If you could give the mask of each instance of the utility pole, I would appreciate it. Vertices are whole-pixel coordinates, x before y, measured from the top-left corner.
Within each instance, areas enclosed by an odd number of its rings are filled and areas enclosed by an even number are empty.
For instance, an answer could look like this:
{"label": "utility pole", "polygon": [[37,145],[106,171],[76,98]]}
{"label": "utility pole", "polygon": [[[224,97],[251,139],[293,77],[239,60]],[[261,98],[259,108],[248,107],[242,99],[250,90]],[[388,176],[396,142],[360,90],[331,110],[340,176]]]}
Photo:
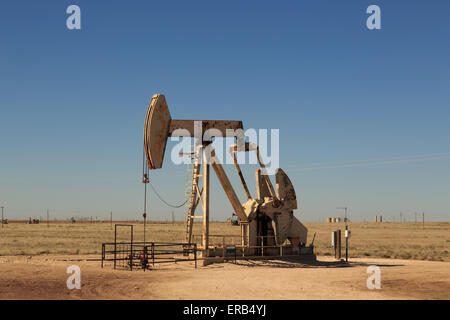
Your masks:
{"label": "utility pole", "polygon": [[49,211],[47,208],[47,227],[49,227]]}
{"label": "utility pole", "polygon": [[4,206],[1,206],[2,212],[2,229],[4,226],[3,227],[4,224]]}
{"label": "utility pole", "polygon": [[344,223],[345,221],[345,232],[346,250],[346,262],[348,262],[348,236],[349,236],[348,232],[347,215],[347,207],[337,207],[337,209],[343,209],[345,212]]}
{"label": "utility pole", "polygon": [[113,227],[113,223],[112,220],[113,222],[112,217],[112,210],[110,213],[110,227],[111,231]]}
{"label": "utility pole", "polygon": [[422,214],[422,218],[423,222],[422,220],[423,224],[423,230],[424,228],[424,220],[425,222],[424,215],[424,211]]}
{"label": "utility pole", "polygon": [[172,224],[175,224],[175,220],[174,213],[172,210]]}

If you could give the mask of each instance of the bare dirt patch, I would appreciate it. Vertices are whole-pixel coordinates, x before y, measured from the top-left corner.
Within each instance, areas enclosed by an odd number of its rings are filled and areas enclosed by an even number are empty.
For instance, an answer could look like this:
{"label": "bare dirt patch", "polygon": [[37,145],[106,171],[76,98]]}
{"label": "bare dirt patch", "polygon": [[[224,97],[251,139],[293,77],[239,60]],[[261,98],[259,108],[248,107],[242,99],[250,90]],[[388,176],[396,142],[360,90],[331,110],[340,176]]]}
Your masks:
{"label": "bare dirt patch", "polygon": [[[186,262],[174,264],[160,265],[150,271],[137,271],[113,270],[111,266],[100,269],[100,262],[82,260],[88,258],[98,258],[98,255],[80,256],[42,255],[33,257],[19,256],[0,256],[0,299],[450,299],[450,263],[444,262],[386,259],[369,259],[365,258],[353,259],[349,265],[338,263],[327,257],[319,257],[319,263],[306,263],[292,260],[240,261],[236,264],[231,263],[213,264],[195,269],[192,263]],[[374,264],[381,267],[382,290],[370,290],[366,288],[367,266]],[[67,267],[74,264],[81,268],[81,290],[68,290],[65,282],[69,276],[66,272]]]}

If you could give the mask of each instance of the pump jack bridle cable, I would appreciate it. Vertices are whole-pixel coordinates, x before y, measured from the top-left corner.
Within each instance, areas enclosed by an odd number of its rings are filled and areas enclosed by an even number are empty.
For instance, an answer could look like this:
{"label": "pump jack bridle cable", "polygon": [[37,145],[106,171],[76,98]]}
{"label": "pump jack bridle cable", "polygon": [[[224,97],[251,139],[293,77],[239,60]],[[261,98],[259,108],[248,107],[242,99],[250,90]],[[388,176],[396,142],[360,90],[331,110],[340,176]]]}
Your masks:
{"label": "pump jack bridle cable", "polygon": [[149,180],[149,184],[156,196],[164,203],[168,206],[174,208],[179,208],[183,206],[187,203],[188,199],[183,202],[182,204],[178,205],[173,205],[164,200],[159,194]]}
{"label": "pump jack bridle cable", "polygon": [[143,181],[145,186],[144,203],[144,213],[146,213],[146,207],[147,187],[146,189],[147,184],[150,184],[150,186],[157,197],[165,204],[170,207],[175,208],[179,208],[183,206],[187,203],[188,199],[186,199],[183,203],[179,205],[175,205],[171,204],[164,200],[151,183],[148,177],[149,171],[148,165],[146,164],[145,157],[145,142],[144,142],[143,163]]}
{"label": "pump jack bridle cable", "polygon": [[146,166],[145,159],[145,144],[144,142],[144,147],[142,167],[142,174],[144,186],[144,214],[146,214],[146,202],[147,192],[147,188],[146,186],[149,181],[148,179],[148,175],[149,171],[148,166]]}
{"label": "pump jack bridle cable", "polygon": [[144,186],[144,210],[143,214],[144,222],[144,247],[145,249],[146,237],[146,221],[147,197],[147,193],[148,173],[148,166],[145,165],[145,141],[144,143],[143,157],[142,170],[142,174]]}

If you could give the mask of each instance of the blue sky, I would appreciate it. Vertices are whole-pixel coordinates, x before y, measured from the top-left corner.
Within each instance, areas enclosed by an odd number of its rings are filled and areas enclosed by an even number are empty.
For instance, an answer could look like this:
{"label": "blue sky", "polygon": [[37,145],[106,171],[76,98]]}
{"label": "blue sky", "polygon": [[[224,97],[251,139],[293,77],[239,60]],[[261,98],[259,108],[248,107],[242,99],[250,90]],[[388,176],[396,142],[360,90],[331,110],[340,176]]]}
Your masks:
{"label": "blue sky", "polygon": [[[5,205],[8,218],[45,215],[46,208],[57,217],[86,216],[107,217],[111,209],[116,217],[141,218],[143,203],[143,186],[141,180],[142,150],[142,128],[148,103],[154,93],[165,94],[174,119],[228,119],[243,120],[245,128],[275,128],[280,130],[280,163],[294,184],[301,205],[296,214],[302,221],[314,221],[341,214],[335,207],[347,205],[351,219],[361,221],[382,213],[388,221],[401,213],[412,220],[415,212],[425,212],[429,220],[450,220],[450,113],[449,108],[450,84],[449,1],[101,1],[58,1],[2,1],[0,13],[0,205]],[[153,184],[169,202],[184,202],[185,166],[173,166],[167,158],[164,168],[150,173]],[[212,219],[225,219],[233,211],[214,176],[211,199]],[[67,30],[66,25],[66,7],[72,4],[81,6],[82,30]],[[149,217],[156,219],[169,219],[171,211],[149,191]],[[382,30],[368,30],[366,8],[376,3],[381,7]],[[244,169],[249,184],[254,187],[252,166]],[[232,182],[239,188],[234,169],[227,166]],[[183,209],[176,209],[176,219],[183,219]],[[367,160],[367,165],[351,165],[360,160]],[[402,161],[415,156],[417,161]]]}

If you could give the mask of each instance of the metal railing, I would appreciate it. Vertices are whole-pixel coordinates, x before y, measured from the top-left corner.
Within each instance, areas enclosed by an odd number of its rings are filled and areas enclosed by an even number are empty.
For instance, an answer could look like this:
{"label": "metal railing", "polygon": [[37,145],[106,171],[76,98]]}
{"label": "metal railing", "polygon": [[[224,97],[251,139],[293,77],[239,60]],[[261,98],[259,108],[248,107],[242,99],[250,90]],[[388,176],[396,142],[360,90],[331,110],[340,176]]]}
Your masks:
{"label": "metal railing", "polygon": [[114,269],[121,268],[126,268],[132,270],[134,268],[146,270],[158,263],[165,263],[183,261],[194,261],[196,269],[197,265],[197,244],[178,243],[158,242],[114,242],[112,243],[102,243],[101,265],[103,269],[105,262],[113,262]]}

